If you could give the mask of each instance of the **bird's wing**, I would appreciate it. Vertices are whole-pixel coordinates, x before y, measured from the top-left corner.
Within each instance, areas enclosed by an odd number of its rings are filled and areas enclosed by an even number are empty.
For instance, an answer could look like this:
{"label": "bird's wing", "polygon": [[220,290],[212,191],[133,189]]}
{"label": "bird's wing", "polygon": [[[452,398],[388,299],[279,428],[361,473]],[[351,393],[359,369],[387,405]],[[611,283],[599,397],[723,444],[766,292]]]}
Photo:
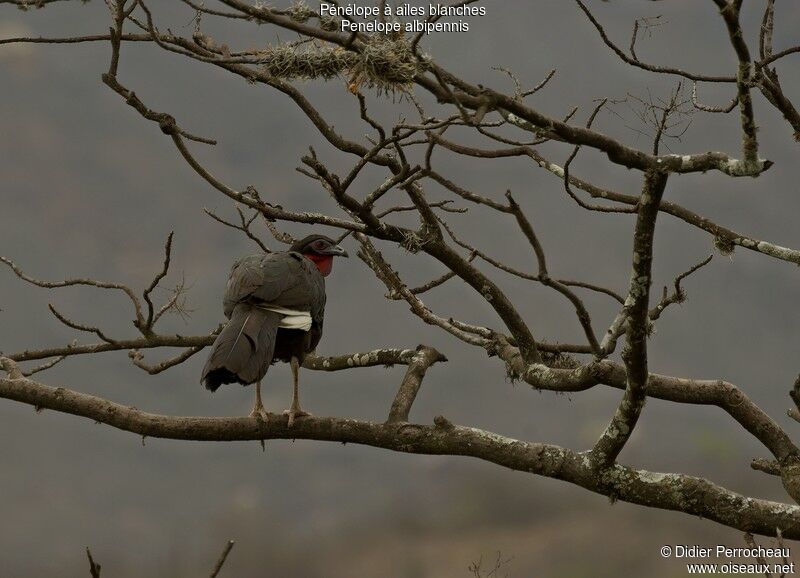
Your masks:
{"label": "bird's wing", "polygon": [[324,309],[324,278],[316,267],[313,262],[298,253],[284,253],[284,261],[286,269],[287,283],[279,295],[269,295],[258,293],[254,294],[261,300],[280,306],[293,309],[298,309],[311,312],[312,316],[315,320],[320,316],[319,305],[321,299]]}
{"label": "bird's wing", "polygon": [[235,263],[228,281],[224,301],[225,312],[227,316],[238,303],[247,302],[267,304],[289,309],[309,311],[314,321],[320,321],[324,312],[324,279],[312,262],[298,253],[282,252],[244,257]]}
{"label": "bird's wing", "polygon": [[250,255],[240,259],[234,263],[229,276],[223,301],[225,315],[229,317],[237,304],[249,301],[274,299],[282,293],[290,279],[285,261],[285,253],[271,253],[265,254]]}

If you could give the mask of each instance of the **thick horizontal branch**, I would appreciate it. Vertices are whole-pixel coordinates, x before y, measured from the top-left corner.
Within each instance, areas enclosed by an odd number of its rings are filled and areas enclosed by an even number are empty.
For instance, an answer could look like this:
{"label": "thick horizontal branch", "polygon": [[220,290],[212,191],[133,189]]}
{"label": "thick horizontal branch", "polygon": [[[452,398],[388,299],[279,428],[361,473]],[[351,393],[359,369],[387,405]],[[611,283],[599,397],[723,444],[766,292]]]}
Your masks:
{"label": "thick horizontal branch", "polygon": [[[722,380],[693,379],[648,373],[646,396],[676,403],[717,406],[725,411],[765,446],[783,466],[795,462],[800,455],[800,450],[774,420],[751,400],[735,385]],[[496,354],[507,363],[509,374],[541,390],[568,392],[584,391],[601,384],[625,391],[627,383],[625,365],[607,360],[597,361],[572,369],[551,368],[541,364],[526,365],[516,349],[506,341],[498,339]]]}
{"label": "thick horizontal branch", "polygon": [[196,336],[166,335],[155,335],[130,339],[116,340],[112,343],[70,344],[63,346],[32,350],[26,350],[17,353],[5,354],[6,357],[16,362],[21,362],[37,360],[60,356],[67,356],[92,354],[113,351],[148,349],[162,347],[179,347],[184,348],[211,345],[215,338],[215,334]]}
{"label": "thick horizontal branch", "polygon": [[[738,246],[782,260],[800,264],[800,250],[785,247],[746,235],[720,225],[701,215],[671,201],[662,200],[658,209],[691,225],[709,233],[729,247]],[[572,175],[567,175],[562,167],[543,158],[528,155],[540,166],[561,179],[568,178],[570,184],[588,193],[594,199],[600,198],[618,202],[635,207],[638,203],[639,197],[601,188]]]}
{"label": "thick horizontal branch", "polygon": [[[190,348],[210,346],[216,338],[216,332],[208,335],[196,336],[164,335],[155,335],[151,337],[125,340],[118,340],[113,343],[98,343],[78,345],[71,344],[61,347],[36,350],[28,350],[3,356],[15,362],[21,362],[76,355],[92,354],[112,351],[149,349],[163,347],[173,347]],[[313,370],[328,371],[337,371],[357,367],[404,365],[411,363],[416,353],[415,349],[382,348],[362,353],[355,353],[332,356],[307,355],[303,367]]]}
{"label": "thick horizontal branch", "polygon": [[687,173],[717,170],[733,177],[748,176],[757,176],[771,167],[773,162],[761,158],[756,161],[735,159],[722,152],[711,152],[689,155],[667,155],[655,156],[627,146],[612,138],[593,130],[568,124],[546,116],[541,113],[510,97],[489,89],[466,86],[471,93],[449,93],[442,89],[434,82],[422,77],[416,80],[422,86],[429,90],[441,101],[460,105],[473,110],[479,110],[488,100],[508,122],[535,135],[576,145],[586,146],[603,152],[615,164],[644,171],[654,169],[677,173]]}
{"label": "thick horizontal branch", "polygon": [[648,472],[618,465],[599,472],[592,468],[586,455],[553,445],[521,441],[479,429],[454,425],[442,417],[437,417],[434,425],[378,423],[331,417],[307,417],[297,421],[289,429],[286,416],[269,414],[266,420],[254,417],[180,417],[152,414],[96,397],[61,388],[54,388],[26,379],[5,379],[0,379],[0,396],[42,409],[49,409],[83,417],[146,437],[204,441],[237,441],[283,439],[302,439],[360,444],[406,453],[467,456],[487,461],[510,469],[562,480],[614,499],[661,509],[679,511],[709,519],[730,527],[763,535],[774,535],[778,528],[786,538],[800,539],[800,507],[742,496],[704,479],[685,475]]}
{"label": "thick horizontal branch", "polygon": [[[32,43],[47,44],[77,44],[81,43],[111,41],[111,35],[107,34],[92,35],[69,37],[18,37],[4,38],[0,39],[0,45],[9,44],[28,44]],[[123,34],[120,39],[129,42],[152,42],[153,40],[150,34]]]}
{"label": "thick horizontal branch", "polygon": [[[314,354],[306,356],[302,367],[313,370],[326,371],[338,371],[358,367],[372,367],[379,366],[390,367],[394,365],[410,365],[415,359],[418,352],[414,349],[376,349],[368,352],[347,354],[334,356],[321,356]],[[436,359],[440,361],[447,361],[444,359]]]}

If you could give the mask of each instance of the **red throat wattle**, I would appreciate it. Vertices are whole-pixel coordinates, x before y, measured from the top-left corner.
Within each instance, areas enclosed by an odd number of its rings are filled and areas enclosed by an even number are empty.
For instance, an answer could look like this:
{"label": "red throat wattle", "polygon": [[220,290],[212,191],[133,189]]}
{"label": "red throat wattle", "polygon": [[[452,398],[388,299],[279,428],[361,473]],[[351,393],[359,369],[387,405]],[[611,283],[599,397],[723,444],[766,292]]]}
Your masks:
{"label": "red throat wattle", "polygon": [[312,261],[316,266],[322,275],[325,276],[329,275],[332,269],[333,261],[333,255],[321,255],[314,253],[304,253],[304,256]]}

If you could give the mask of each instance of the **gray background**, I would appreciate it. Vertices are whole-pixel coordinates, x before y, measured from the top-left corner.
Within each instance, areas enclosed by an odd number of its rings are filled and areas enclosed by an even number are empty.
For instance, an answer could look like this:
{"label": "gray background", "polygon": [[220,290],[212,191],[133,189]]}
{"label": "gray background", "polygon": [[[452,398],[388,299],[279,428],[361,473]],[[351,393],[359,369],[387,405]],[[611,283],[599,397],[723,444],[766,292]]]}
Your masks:
{"label": "gray background", "polygon": [[[89,545],[109,577],[201,575],[208,572],[227,538],[237,542],[223,576],[468,576],[468,563],[503,552],[510,576],[684,576],[681,563],[658,556],[660,544],[742,545],[741,533],[683,515],[616,503],[565,484],[462,458],[392,454],[369,448],[308,442],[237,443],[218,444],[147,440],[88,421],[6,401],[0,404],[0,576],[87,576],[83,547]],[[144,287],[160,266],[163,239],[175,229],[172,284],[182,271],[191,285],[191,320],[169,319],[161,329],[205,334],[222,319],[220,297],[231,260],[254,250],[244,237],[206,218],[201,207],[234,216],[232,204],[199,180],[153,123],[146,122],[100,82],[110,51],[104,43],[85,46],[0,46],[0,252],[42,279],[88,276]],[[411,417],[429,423],[435,414],[506,435],[582,448],[591,445],[612,413],[620,393],[599,387],[577,395],[540,394],[506,381],[499,363],[409,316],[406,304],[384,300],[384,289],[359,260],[338,262],[329,283],[323,355],[428,342],[447,354],[451,362],[431,369]],[[686,283],[690,301],[664,314],[650,343],[652,371],[732,380],[793,434],[797,426],[785,417],[788,390],[798,371],[797,268],[741,249],[730,258],[721,256]],[[212,171],[237,189],[253,183],[265,198],[295,210],[335,210],[326,193],[293,170],[310,144],[340,173],[353,161],[331,150],[290,100],[268,89],[145,45],[124,48],[119,78],[153,108],[174,113],[185,129],[219,139],[217,148],[192,147]],[[425,47],[442,65],[474,82],[507,88],[507,79],[489,67],[506,65],[532,86],[555,67],[556,79],[530,103],[557,118],[578,105],[582,122],[598,97],[665,97],[676,81],[629,68],[612,56],[571,1],[486,1],[487,17],[472,20],[470,33],[429,36]],[[551,273],[626,289],[633,219],[584,212],[565,196],[560,181],[523,160],[469,161],[438,153],[439,168],[463,186],[499,197],[508,188],[525,207],[548,251]],[[720,410],[650,401],[621,461],[639,467],[707,476],[733,490],[786,501],[778,480],[749,470],[749,460],[766,452]],[[762,154],[777,164],[757,181],[714,174],[672,177],[666,196],[730,227],[786,246],[799,247],[796,146],[786,123],[756,96]],[[146,376],[119,352],[69,360],[39,377],[44,382],[102,396],[152,412],[185,415],[241,415],[250,410],[252,391],[230,386],[212,395],[197,383],[203,355],[156,377]],[[733,74],[736,61],[712,2],[591,2],[612,37],[626,47],[634,18],[664,13],[665,24],[638,46],[641,58],[703,72]],[[129,304],[119,295],[85,288],[50,291],[31,288],[0,268],[0,351],[67,343],[76,336],[50,317],[46,304],[120,337],[134,335]],[[318,414],[383,420],[403,369],[302,374],[303,407]],[[59,3],[41,11],[0,10],[0,36],[103,33],[109,25],[104,4]],[[581,331],[567,303],[531,284],[491,272],[517,302],[538,337],[579,340]],[[711,237],[665,215],[658,222],[655,279],[661,285],[712,251]],[[457,230],[483,249],[521,268],[532,268],[530,252],[508,220],[475,211],[451,219]],[[683,141],[667,143],[677,153],[720,150],[739,155],[737,112],[727,115],[695,115]],[[343,81],[303,84],[303,89],[342,132],[356,139],[366,131]],[[488,306],[457,282],[425,297],[437,312],[498,326]],[[585,150],[573,166],[575,173],[635,195],[640,175],[608,164],[603,156]],[[596,128],[646,150],[650,146],[629,106],[621,104],[598,118]],[[235,33],[235,47],[292,39],[287,31],[239,24],[214,31]],[[289,368],[279,365],[269,372],[265,402],[273,412],[289,406]],[[390,250],[391,259],[413,284],[441,273],[437,264]],[[779,4],[775,48],[795,45],[800,6]],[[616,313],[609,299],[587,295],[598,329]],[[701,99],[718,105],[729,101],[733,88],[702,86]],[[798,95],[796,59],[780,65],[787,94]],[[191,34],[190,13],[161,15],[176,33]],[[756,38],[760,3],[747,2],[748,38]],[[377,101],[374,112],[390,123],[399,114],[390,100]],[[569,149],[552,146],[540,148],[561,164]],[[289,225],[288,231],[300,236],[311,229]],[[144,352],[151,363],[164,352]]]}

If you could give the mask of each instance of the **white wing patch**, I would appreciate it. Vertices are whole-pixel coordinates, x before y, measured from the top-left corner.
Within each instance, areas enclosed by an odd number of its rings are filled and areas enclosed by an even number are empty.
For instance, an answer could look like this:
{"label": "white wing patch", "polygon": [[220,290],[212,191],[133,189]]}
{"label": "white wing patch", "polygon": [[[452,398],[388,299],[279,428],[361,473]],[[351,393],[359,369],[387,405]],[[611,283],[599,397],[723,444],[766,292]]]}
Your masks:
{"label": "white wing patch", "polygon": [[278,327],[282,328],[293,329],[305,331],[309,331],[312,325],[312,319],[309,311],[295,310],[273,305],[260,305],[259,308],[277,313],[283,316]]}

